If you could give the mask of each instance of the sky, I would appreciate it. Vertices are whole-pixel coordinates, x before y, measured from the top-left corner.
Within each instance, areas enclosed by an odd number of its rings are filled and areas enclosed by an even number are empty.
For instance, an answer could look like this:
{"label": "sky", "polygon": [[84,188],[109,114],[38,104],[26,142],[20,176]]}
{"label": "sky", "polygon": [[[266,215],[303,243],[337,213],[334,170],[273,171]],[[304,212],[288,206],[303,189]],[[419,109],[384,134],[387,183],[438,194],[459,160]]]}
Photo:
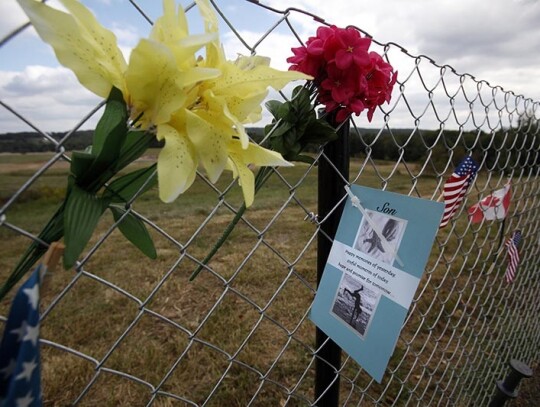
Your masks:
{"label": "sky", "polygon": [[[371,123],[362,115],[354,122],[361,127],[382,127],[386,119],[389,126],[397,128],[473,128],[492,129],[514,123],[525,110],[535,109],[536,117],[540,117],[540,106],[525,99],[540,100],[540,0],[383,0],[377,1],[353,0],[333,0],[329,2],[316,2],[312,0],[260,0],[261,3],[278,10],[293,7],[321,17],[328,23],[340,26],[355,25],[374,38],[372,50],[381,53],[386,52],[390,62],[399,73],[391,103],[376,113]],[[71,72],[58,64],[50,47],[43,43],[30,27],[0,47],[0,133],[32,130],[30,125],[20,120],[12,111],[24,117],[34,126],[43,131],[66,131],[72,129],[99,103],[99,99],[79,84]],[[270,56],[273,68],[288,69],[286,59],[291,53],[290,48],[299,44],[288,24],[282,20],[283,14],[270,11],[242,0],[215,0],[218,8],[233,26],[238,37],[221,18],[220,35],[227,54],[232,60],[237,53],[250,54],[242,41],[261,55]],[[126,58],[139,39],[148,35],[151,26],[127,0],[83,0],[103,25],[113,31]],[[15,0],[0,0],[0,41],[27,20]],[[296,34],[304,41],[321,25],[310,16],[292,9],[287,17]],[[137,0],[138,5],[152,21],[161,15],[161,2],[154,0]],[[195,7],[187,13],[192,33],[202,33],[202,26]],[[95,127],[97,116],[82,125],[82,129]],[[448,67],[442,69],[432,64],[431,59],[441,66],[450,65],[458,75]],[[50,0],[49,4],[58,7],[58,0]],[[262,124],[270,118],[265,113]],[[386,49],[379,44],[391,43]],[[179,3],[185,6],[191,3],[184,1]],[[274,91],[269,97],[279,97]],[[292,84],[284,92],[290,92]],[[270,35],[262,36],[271,29]]]}

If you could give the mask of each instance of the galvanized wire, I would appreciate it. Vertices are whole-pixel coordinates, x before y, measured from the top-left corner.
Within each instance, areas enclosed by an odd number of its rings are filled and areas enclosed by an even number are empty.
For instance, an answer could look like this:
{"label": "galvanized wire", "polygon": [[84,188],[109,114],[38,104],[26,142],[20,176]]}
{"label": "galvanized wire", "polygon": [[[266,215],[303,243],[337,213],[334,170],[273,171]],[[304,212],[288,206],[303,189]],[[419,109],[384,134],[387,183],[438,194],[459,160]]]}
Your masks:
{"label": "galvanized wire", "polygon": [[[440,406],[486,405],[494,391],[494,380],[504,377],[507,361],[513,357],[533,365],[538,363],[540,344],[540,275],[538,271],[540,252],[540,191],[539,173],[540,104],[456,70],[424,55],[413,55],[396,43],[382,44],[373,39],[373,47],[400,71],[392,102],[377,112],[371,128],[367,130],[364,115],[353,119],[351,136],[361,147],[350,182],[361,184],[367,174],[374,174],[380,188],[437,200],[445,180],[465,153],[474,153],[480,160],[481,174],[471,188],[457,216],[437,238],[432,258],[427,266],[381,386],[375,382],[346,354],[335,373],[341,384],[340,405]],[[145,295],[127,290],[121,283],[103,277],[102,268],[115,269],[114,261],[104,266],[96,262],[104,245],[109,245],[120,219],[101,233],[42,312],[42,327],[59,312],[69,296],[89,284],[97,284],[133,313],[113,326],[119,335],[105,345],[105,352],[97,357],[79,343],[62,343],[54,338],[42,337],[41,345],[91,364],[93,373],[87,376],[85,384],[62,402],[95,406],[96,389],[112,376],[141,387],[139,405],[165,405],[176,400],[192,406],[223,405],[226,389],[252,384],[253,388],[244,405],[268,405],[268,393],[278,394],[279,405],[318,405],[312,390],[315,360],[314,327],[308,317],[316,286],[313,270],[316,238],[324,221],[314,213],[313,199],[309,199],[301,192],[321,160],[328,160],[323,149],[314,152],[315,164],[307,167],[300,178],[291,182],[282,170],[274,169],[274,180],[287,195],[279,206],[270,208],[264,224],[252,220],[247,211],[240,224],[253,243],[230,271],[213,262],[205,266],[204,274],[218,287],[213,305],[191,317],[190,324],[175,315],[181,311],[171,303],[158,311],[152,305],[166,295],[166,285],[203,260],[193,249],[223,213],[236,213],[236,206],[229,196],[235,183],[219,187],[209,182],[202,173],[197,176],[216,196],[213,208],[204,208],[204,218],[190,236],[183,236],[157,221],[157,216],[137,211],[138,196],[125,208],[151,228],[153,236],[176,253]],[[500,222],[484,222],[476,226],[464,221],[466,208],[505,183],[511,176],[514,201],[505,223],[506,231],[521,228],[524,238],[521,263],[515,283],[506,285],[503,276],[507,253],[499,243]],[[149,382],[144,375],[131,374],[120,362],[125,347],[145,348],[144,332],[138,328],[149,320],[176,333],[184,344],[181,350],[169,355],[171,362],[157,381]],[[297,9],[277,10],[255,1],[238,4],[242,7],[257,7],[266,13],[268,30],[254,38],[237,29],[223,1],[214,1],[215,10],[246,53],[256,54],[277,32],[286,32],[300,44],[304,33],[297,32],[298,19],[326,25],[325,19]],[[0,229],[38,241],[35,230],[27,230],[11,220],[11,213],[34,183],[56,164],[70,160],[63,145],[102,105],[92,110],[59,141],[35,125],[32,117],[18,112],[7,99],[0,101],[1,107],[41,134],[57,151],[18,188],[0,209]],[[247,333],[233,346],[205,337],[205,328],[231,300],[238,306],[230,309],[240,321],[245,312],[257,314]],[[260,253],[269,253],[280,280],[268,299],[246,289],[242,281],[252,259]],[[203,375],[208,382],[203,391],[173,391],[167,385],[189,360],[203,353],[202,370],[209,358],[218,362]],[[270,363],[245,363],[242,354],[268,340],[258,334],[270,326],[281,345]],[[273,236],[276,228],[285,237],[288,233],[280,218],[294,210],[297,226],[305,229],[299,251],[290,252]],[[282,321],[271,309],[284,301],[282,297],[294,295],[289,286],[307,293],[309,298],[295,314],[294,322]],[[396,147],[393,157],[382,162],[375,151],[391,144]],[[1,47],[16,40],[27,26],[23,26],[2,39]],[[130,0],[131,5],[147,22],[152,23],[144,5]],[[425,150],[421,158],[408,159],[414,145]],[[44,354],[45,371],[55,354]],[[288,360],[290,351],[303,356]],[[424,129],[436,130],[430,138]],[[141,339],[130,343],[131,335]],[[397,130],[407,128],[405,136]],[[452,129],[457,136],[447,136]]]}

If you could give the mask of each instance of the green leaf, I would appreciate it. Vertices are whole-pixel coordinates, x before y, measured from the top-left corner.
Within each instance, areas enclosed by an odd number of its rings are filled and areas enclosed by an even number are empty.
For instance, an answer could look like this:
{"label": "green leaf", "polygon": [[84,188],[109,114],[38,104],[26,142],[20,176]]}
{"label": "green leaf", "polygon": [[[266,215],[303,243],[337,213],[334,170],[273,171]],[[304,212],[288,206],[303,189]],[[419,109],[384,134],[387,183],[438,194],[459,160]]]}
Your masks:
{"label": "green leaf", "polygon": [[285,155],[284,154],[284,158],[288,160],[290,159],[292,160],[296,158],[302,151],[302,147],[300,143],[295,143],[287,147],[287,151]]}
{"label": "green leaf", "polygon": [[338,138],[335,128],[333,127],[323,119],[317,119],[317,120],[310,122],[308,126],[305,131],[308,136],[306,140],[307,143],[319,145],[326,142],[332,141]]}
{"label": "green leaf", "polygon": [[157,184],[156,163],[148,167],[140,169],[120,177],[113,181],[107,188],[103,194],[103,197],[113,203],[122,203],[129,202],[138,191],[144,186],[145,187],[141,190],[141,194],[147,191]]}
{"label": "green leaf", "polygon": [[92,151],[95,156],[99,156],[103,150],[110,152],[111,149],[116,149],[118,153],[121,144],[115,135],[122,132],[127,133],[127,121],[128,117],[127,110],[121,91],[117,88],[113,87],[107,100],[105,110],[95,129],[93,141]]}
{"label": "green leaf", "polygon": [[302,134],[297,132],[297,128],[292,128],[291,130],[286,133],[283,137],[285,144],[286,148],[291,148],[295,145]]}
{"label": "green leaf", "polygon": [[72,154],[72,159],[70,168],[72,173],[77,179],[81,178],[85,175],[92,165],[95,159],[94,155],[90,153],[78,151],[74,151]]}
{"label": "green leaf", "polygon": [[121,93],[118,89],[113,88],[106,104],[105,110],[95,130],[92,149],[92,153],[95,157],[94,162],[83,175],[77,178],[77,184],[84,188],[96,192],[114,173],[114,166],[118,159],[128,131],[127,124],[128,117],[127,108]]}
{"label": "green leaf", "polygon": [[[283,121],[274,129],[275,130],[271,133],[270,138],[280,138],[291,129],[295,126],[293,124],[288,122]],[[267,134],[274,127],[275,123],[272,123],[268,128],[268,132],[265,133]]]}
{"label": "green leaf", "polygon": [[286,153],[286,149],[283,142],[283,138],[279,137],[275,138],[271,138],[270,143],[272,150],[280,153],[283,155],[287,154]]}
{"label": "green leaf", "polygon": [[115,165],[115,169],[117,172],[140,157],[150,146],[154,142],[155,138],[154,134],[142,131],[129,131],[127,135],[121,149],[119,158]]}
{"label": "green leaf", "polygon": [[310,100],[310,93],[307,88],[302,87],[298,87],[293,90],[292,102],[296,109],[303,111],[313,110]]}
{"label": "green leaf", "polygon": [[[47,247],[41,244],[36,241],[32,241],[20,259],[13,271],[3,283],[0,289],[0,300],[2,300],[5,296],[42,256],[47,251]],[[64,233],[64,220],[65,200],[51,218],[38,236],[40,240],[49,243],[60,240]]]}
{"label": "green leaf", "polygon": [[309,90],[302,85],[297,85],[293,90],[292,95],[292,99],[295,99],[298,95],[303,93],[308,95],[308,99],[310,94],[309,91]]}
{"label": "green leaf", "polygon": [[[157,254],[152,239],[146,228],[144,223],[130,212],[122,220],[118,225],[119,229],[126,238],[144,254],[151,259],[157,259]],[[110,208],[113,214],[114,219],[116,222],[124,215],[126,211],[120,208],[112,206]]]}
{"label": "green leaf", "polygon": [[279,119],[279,110],[280,108],[283,103],[279,101],[275,100],[271,100],[267,102],[266,101],[265,105],[268,111],[277,119]]}
{"label": "green leaf", "polygon": [[74,265],[90,239],[95,228],[100,218],[107,206],[106,200],[97,197],[80,188],[76,185],[73,185],[67,198],[64,216],[65,249],[64,256],[64,267],[68,269]]}
{"label": "green leaf", "polygon": [[300,119],[297,113],[294,108],[294,105],[290,102],[285,102],[280,108],[278,113],[282,119],[288,122],[293,123],[297,122],[299,118]]}

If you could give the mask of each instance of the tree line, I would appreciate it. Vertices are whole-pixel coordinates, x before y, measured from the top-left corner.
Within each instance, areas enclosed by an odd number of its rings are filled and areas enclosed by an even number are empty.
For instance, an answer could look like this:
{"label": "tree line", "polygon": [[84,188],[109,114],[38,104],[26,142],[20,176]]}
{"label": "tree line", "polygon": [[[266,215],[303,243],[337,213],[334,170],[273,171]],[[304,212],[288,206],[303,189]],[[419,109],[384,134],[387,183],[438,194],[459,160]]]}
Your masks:
{"label": "tree line", "polygon": [[[442,172],[452,153],[454,162],[459,162],[463,156],[470,153],[476,161],[484,163],[484,168],[494,171],[505,170],[509,168],[540,166],[540,123],[536,121],[521,124],[516,128],[505,129],[494,132],[446,130],[400,129],[380,129],[350,128],[350,154],[354,157],[364,157],[369,154],[372,159],[396,161],[401,160],[409,163],[429,161],[434,172]],[[0,133],[0,153],[22,153],[55,151],[57,145],[36,132]],[[93,130],[75,131],[63,144],[66,151],[83,150],[92,143]],[[258,143],[263,139],[264,132],[263,128],[248,128],[248,133]],[[48,133],[53,140],[60,141],[66,136],[65,132]],[[160,143],[156,140],[154,147],[161,147]]]}
{"label": "tree line", "polygon": [[[16,133],[8,133],[0,134],[0,153],[20,153],[47,152],[56,151],[58,145],[37,132],[18,132]],[[62,145],[68,151],[83,150],[92,144],[94,130],[81,130],[75,132],[68,137]],[[66,136],[68,132],[52,132],[46,134],[51,138],[58,142]],[[155,148],[161,145],[156,139]]]}

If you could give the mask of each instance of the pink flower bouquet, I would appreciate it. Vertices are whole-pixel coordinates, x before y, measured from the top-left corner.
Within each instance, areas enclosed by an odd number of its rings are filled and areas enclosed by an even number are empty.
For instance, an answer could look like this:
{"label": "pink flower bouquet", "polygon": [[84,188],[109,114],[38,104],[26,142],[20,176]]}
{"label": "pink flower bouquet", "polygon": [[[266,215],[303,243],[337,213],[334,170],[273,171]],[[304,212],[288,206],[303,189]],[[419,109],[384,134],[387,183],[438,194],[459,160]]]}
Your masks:
{"label": "pink flower bouquet", "polygon": [[369,50],[371,43],[371,39],[367,37],[362,37],[361,33],[353,27],[341,28],[334,26],[322,26],[317,29],[317,35],[308,39],[305,46],[292,49],[294,55],[286,60],[292,64],[290,70],[302,72],[312,76],[314,85],[318,94],[317,101],[325,106],[326,112],[335,112],[337,122],[343,122],[352,114],[358,115],[367,108],[367,118],[371,121],[376,107],[386,102],[390,102],[392,90],[397,78],[397,72],[377,53]]}

